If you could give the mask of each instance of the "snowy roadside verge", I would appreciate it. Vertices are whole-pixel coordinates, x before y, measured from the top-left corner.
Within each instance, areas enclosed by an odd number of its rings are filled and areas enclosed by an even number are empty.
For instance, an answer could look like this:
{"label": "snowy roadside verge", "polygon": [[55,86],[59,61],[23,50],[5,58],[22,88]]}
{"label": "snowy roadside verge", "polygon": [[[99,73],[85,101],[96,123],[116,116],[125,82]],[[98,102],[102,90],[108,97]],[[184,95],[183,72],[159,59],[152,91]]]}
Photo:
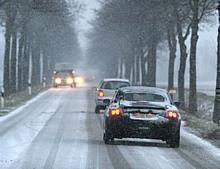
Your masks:
{"label": "snowy roadside verge", "polygon": [[14,111],[15,110],[26,103],[26,102],[30,100],[36,96],[40,93],[48,89],[49,88],[42,88],[42,86],[37,86],[33,87],[32,91],[32,95],[29,95],[28,93],[28,89],[25,90],[14,94],[8,95],[10,96],[5,97],[5,106],[4,108],[0,108],[0,119],[2,115],[3,116],[10,114],[10,112]]}
{"label": "snowy roadside verge", "polygon": [[[18,162],[18,158],[26,149],[33,141],[42,129],[47,123],[55,113],[59,106],[60,101],[62,97],[59,97],[51,102],[39,105],[39,101],[47,96],[50,90],[48,90],[39,94],[30,100],[26,102],[26,103],[10,113],[9,115],[0,118],[0,123],[3,127],[3,131],[5,126],[7,130],[0,135],[0,168],[8,168],[14,163]],[[14,126],[13,120],[21,116],[22,118],[22,113],[26,113],[25,119],[22,120],[18,125]],[[10,130],[7,129],[7,123],[11,126]],[[38,106],[37,110],[32,108]],[[32,110],[31,114],[28,113]]]}
{"label": "snowy roadside verge", "polygon": [[[218,161],[220,162],[220,148],[214,145],[214,144],[207,140],[199,136],[198,136],[194,133],[190,131],[191,129],[187,127],[184,126],[184,122],[183,121],[183,126],[181,129],[181,139],[185,140],[184,141],[182,146],[181,144],[181,150],[186,151],[190,151],[192,154],[200,156],[202,154],[200,153],[205,154],[213,159],[213,160]],[[191,145],[186,145],[189,144]]]}
{"label": "snowy roadside verge", "polygon": [[[8,120],[10,118],[17,115],[18,114],[27,107],[34,102],[43,96],[49,91],[47,90],[45,91],[44,91],[31,98],[30,100],[26,101],[27,102],[23,105],[21,105],[16,108],[7,115],[1,117],[0,115],[0,123],[4,123],[3,122]],[[1,108],[0,110],[1,112]]]}
{"label": "snowy roadside verge", "polygon": [[[207,141],[220,148],[220,128],[217,124],[213,123],[212,118],[214,106],[214,96],[212,96],[202,92],[198,92],[197,96],[198,102],[198,112],[194,114],[191,114],[186,111],[180,110],[181,115],[182,119],[184,122],[185,129],[189,132]],[[189,102],[188,104],[189,93],[188,88],[185,92],[186,98],[186,107],[188,107]]]}
{"label": "snowy roadside verge", "polygon": [[207,141],[220,148],[220,128],[217,124],[213,123],[211,119],[204,118],[200,118],[202,117],[198,115],[194,115],[187,113],[189,112],[182,111],[181,113],[182,119],[184,122],[184,129],[190,133],[191,133]]}

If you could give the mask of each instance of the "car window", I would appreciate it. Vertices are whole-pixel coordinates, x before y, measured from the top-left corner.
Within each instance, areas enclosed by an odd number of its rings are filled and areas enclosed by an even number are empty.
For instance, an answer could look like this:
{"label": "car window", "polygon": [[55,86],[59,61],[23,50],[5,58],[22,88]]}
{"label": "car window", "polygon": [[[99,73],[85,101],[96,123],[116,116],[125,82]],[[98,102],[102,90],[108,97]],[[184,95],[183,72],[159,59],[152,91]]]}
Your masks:
{"label": "car window", "polygon": [[124,93],[124,100],[131,101],[141,101],[156,102],[165,102],[166,100],[167,99],[163,96],[158,94],[148,93]]}
{"label": "car window", "polygon": [[67,77],[72,76],[72,74],[68,72],[58,72],[58,74],[57,72],[55,76],[64,78]]}
{"label": "car window", "polygon": [[103,82],[102,86],[101,87],[102,89],[106,89],[113,90],[118,89],[123,87],[127,87],[131,85],[127,82],[112,81],[108,81],[110,82]]}

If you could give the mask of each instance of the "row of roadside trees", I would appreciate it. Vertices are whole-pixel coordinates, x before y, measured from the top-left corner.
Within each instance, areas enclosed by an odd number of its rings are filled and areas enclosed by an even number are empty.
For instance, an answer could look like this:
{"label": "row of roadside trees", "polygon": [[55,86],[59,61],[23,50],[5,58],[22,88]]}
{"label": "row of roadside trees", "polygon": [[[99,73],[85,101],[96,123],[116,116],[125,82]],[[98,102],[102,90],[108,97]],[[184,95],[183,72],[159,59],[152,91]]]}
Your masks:
{"label": "row of roadside trees", "polygon": [[[92,42],[88,51],[90,57],[92,57],[94,63],[90,64],[100,68],[107,76],[116,76],[126,78],[131,80],[133,84],[139,84],[149,86],[156,86],[157,62],[159,58],[158,53],[165,46],[169,49],[168,86],[169,90],[174,88],[174,75],[175,67],[179,67],[178,76],[178,98],[183,108],[188,108],[189,112],[193,114],[197,113],[197,69],[196,65],[197,55],[197,45],[199,38],[199,31],[200,25],[208,22],[215,10],[215,1],[211,0],[186,0],[182,1],[176,0],[106,0],[101,2],[103,7],[96,12],[97,16],[93,23],[94,29],[89,35]],[[189,95],[189,106],[186,107],[185,100],[185,82],[186,66],[188,62],[190,66],[189,79],[190,84]],[[176,56],[179,49],[180,59],[179,65],[175,65]],[[187,40],[191,41],[188,49],[187,47]]]}
{"label": "row of roadside trees", "polygon": [[52,72],[56,63],[59,62],[73,62],[79,55],[80,51],[74,23],[76,19],[78,7],[74,0],[71,4],[64,0],[0,0],[0,20],[1,24],[4,28],[5,34],[4,70],[4,84],[5,94],[7,95],[24,90],[30,85],[34,86],[39,85],[42,81],[45,76],[49,82],[51,79]]}

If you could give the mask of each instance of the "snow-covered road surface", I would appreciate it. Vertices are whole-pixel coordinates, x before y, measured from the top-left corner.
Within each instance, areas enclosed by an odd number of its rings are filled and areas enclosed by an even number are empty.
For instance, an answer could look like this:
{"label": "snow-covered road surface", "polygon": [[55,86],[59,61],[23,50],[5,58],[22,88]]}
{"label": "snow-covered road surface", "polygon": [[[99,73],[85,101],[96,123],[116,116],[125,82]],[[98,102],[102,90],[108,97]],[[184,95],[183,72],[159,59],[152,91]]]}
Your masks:
{"label": "snow-covered road surface", "polygon": [[65,88],[51,89],[34,100],[20,110],[0,121],[0,169],[8,168],[13,169],[92,169],[161,169],[200,169],[204,168],[213,169],[220,169],[220,150],[212,145],[182,129],[181,143],[181,147],[177,149],[169,148],[164,142],[152,140],[142,140],[136,139],[116,140],[113,145],[105,145],[102,140],[102,114],[98,115],[94,113],[94,96],[92,90],[88,88],[75,89]]}

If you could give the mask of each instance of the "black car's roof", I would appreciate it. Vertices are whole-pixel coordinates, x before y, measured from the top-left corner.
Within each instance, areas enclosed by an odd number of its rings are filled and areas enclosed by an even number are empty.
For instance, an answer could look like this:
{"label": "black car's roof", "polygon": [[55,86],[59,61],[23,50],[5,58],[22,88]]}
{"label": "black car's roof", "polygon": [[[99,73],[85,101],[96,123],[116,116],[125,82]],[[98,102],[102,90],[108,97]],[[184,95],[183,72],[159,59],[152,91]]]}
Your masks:
{"label": "black car's roof", "polygon": [[127,92],[144,92],[142,93],[146,92],[161,93],[167,93],[167,91],[163,89],[154,87],[137,86],[130,86],[128,87],[124,87],[120,89],[122,91],[126,93]]}

